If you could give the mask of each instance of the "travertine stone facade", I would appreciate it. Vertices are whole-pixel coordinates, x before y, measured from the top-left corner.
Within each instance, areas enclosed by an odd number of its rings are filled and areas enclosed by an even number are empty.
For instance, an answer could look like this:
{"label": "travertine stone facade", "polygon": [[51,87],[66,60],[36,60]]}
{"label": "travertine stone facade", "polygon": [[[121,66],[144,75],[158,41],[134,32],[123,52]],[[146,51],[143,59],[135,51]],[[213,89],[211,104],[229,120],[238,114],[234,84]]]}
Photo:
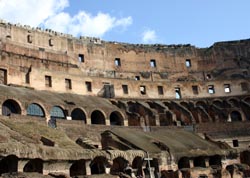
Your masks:
{"label": "travertine stone facade", "polygon": [[53,175],[51,177],[64,176],[82,176],[94,174],[111,174],[121,177],[180,178],[185,177],[214,178],[220,177],[225,178],[250,177],[250,135],[249,131],[250,121],[250,39],[216,43],[208,48],[200,48],[190,45],[156,45],[129,44],[103,41],[97,38],[83,37],[78,38],[50,30],[45,30],[0,21],[0,164],[0,174],[15,172],[34,172]]}
{"label": "travertine stone facade", "polygon": [[73,37],[48,30],[33,29],[28,27],[22,27],[2,22],[0,25],[1,49],[0,68],[2,72],[6,71],[6,83],[30,87],[39,90],[46,90],[64,93],[65,92],[87,95],[121,98],[165,99],[186,98],[197,98],[227,96],[233,96],[249,94],[249,64],[248,59],[250,55],[250,40],[244,40],[228,42],[222,42],[216,43],[209,48],[199,48],[189,45],[137,45],[103,41],[99,39],[83,37],[79,39]]}

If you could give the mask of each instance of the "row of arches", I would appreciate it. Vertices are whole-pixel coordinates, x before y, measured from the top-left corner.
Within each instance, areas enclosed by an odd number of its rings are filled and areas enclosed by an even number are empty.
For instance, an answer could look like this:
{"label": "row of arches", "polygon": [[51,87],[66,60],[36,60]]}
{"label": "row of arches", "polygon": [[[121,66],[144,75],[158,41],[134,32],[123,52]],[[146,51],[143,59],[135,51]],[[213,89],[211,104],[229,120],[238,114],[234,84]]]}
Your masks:
{"label": "row of arches", "polygon": [[[7,116],[11,115],[12,114],[22,114],[22,110],[19,103],[16,101],[12,99],[7,99],[9,100],[4,101],[2,105],[2,115]],[[32,116],[43,118],[47,117],[46,116],[46,113],[43,107],[40,105],[36,103],[33,103],[29,104],[26,111],[27,115]],[[53,106],[50,111],[49,116],[50,114],[51,125],[57,119],[66,119],[68,114],[62,107],[58,106]],[[104,112],[100,110],[96,110],[92,111],[91,115],[90,113],[91,124],[95,124],[106,125],[106,117]],[[124,117],[122,113],[118,111],[112,111],[109,117],[110,125],[120,125],[120,126],[124,125]],[[74,108],[70,114],[70,118],[73,120],[80,120],[87,124],[87,117],[86,112],[82,110],[84,109],[78,108]]]}
{"label": "row of arches", "polygon": [[[133,159],[132,164],[129,163],[129,161],[122,157],[117,157],[110,161],[105,157],[103,156],[98,156],[91,160],[86,160],[82,159],[74,161],[66,161],[64,167],[70,170],[64,170],[65,172],[69,172],[70,177],[86,175],[107,174],[111,174],[115,175],[126,174],[131,176],[133,174],[136,176],[144,176],[148,174],[148,165],[143,159],[143,158],[138,156]],[[42,159],[38,158],[27,160],[23,160],[14,155],[10,155],[5,157],[0,160],[0,175],[5,173],[24,172],[34,172],[43,174],[44,170],[49,166],[43,166],[49,163],[50,165],[54,163],[43,161]],[[154,170],[158,170],[158,164],[156,159],[151,162],[151,166]],[[46,170],[47,173],[54,170]],[[52,167],[56,167],[56,164]]]}

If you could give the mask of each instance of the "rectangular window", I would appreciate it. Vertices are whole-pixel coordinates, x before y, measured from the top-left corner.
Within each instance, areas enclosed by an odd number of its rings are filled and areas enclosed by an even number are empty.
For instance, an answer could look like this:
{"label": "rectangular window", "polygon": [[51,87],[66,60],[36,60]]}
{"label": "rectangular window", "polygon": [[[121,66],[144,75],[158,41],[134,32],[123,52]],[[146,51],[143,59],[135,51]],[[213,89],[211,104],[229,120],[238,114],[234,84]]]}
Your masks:
{"label": "rectangular window", "polygon": [[230,93],[231,91],[230,84],[224,84],[224,89],[225,93]]}
{"label": "rectangular window", "polygon": [[45,86],[48,87],[52,87],[52,80],[51,76],[45,76]]}
{"label": "rectangular window", "polygon": [[140,92],[142,95],[146,95],[146,86],[140,86]]}
{"label": "rectangular window", "polygon": [[123,93],[124,94],[128,94],[128,85],[122,85]]}
{"label": "rectangular window", "polygon": [[245,82],[243,82],[239,85],[241,85],[241,90],[244,91],[248,91],[248,84]]}
{"label": "rectangular window", "polygon": [[215,92],[215,90],[214,85],[209,85],[208,88],[208,93],[210,94],[214,94]]}
{"label": "rectangular window", "polygon": [[157,87],[158,89],[158,93],[159,95],[163,95],[164,93],[163,86],[159,86]]}
{"label": "rectangular window", "polygon": [[26,84],[30,84],[30,72],[27,72],[25,75],[25,82]]}
{"label": "rectangular window", "polygon": [[135,80],[138,80],[136,81],[140,80],[140,76],[135,76]]}
{"label": "rectangular window", "polygon": [[239,145],[238,140],[233,140],[233,147],[239,147]]}
{"label": "rectangular window", "polygon": [[115,58],[115,66],[121,66],[121,62],[120,58]]}
{"label": "rectangular window", "polygon": [[192,85],[192,90],[194,95],[198,95],[199,91],[198,93],[198,87],[199,86],[195,85],[193,87]]}
{"label": "rectangular window", "polygon": [[49,39],[49,46],[53,46],[54,44],[54,43],[53,39]]}
{"label": "rectangular window", "polygon": [[185,63],[187,68],[190,68],[191,66],[191,60],[190,59],[186,59],[186,62]]}
{"label": "rectangular window", "polygon": [[72,88],[72,86],[71,79],[65,79],[65,85],[66,89],[67,89],[71,90]]}
{"label": "rectangular window", "polygon": [[92,83],[87,81],[85,82],[86,88],[86,89],[88,92],[92,92]]}
{"label": "rectangular window", "polygon": [[175,90],[176,99],[181,99],[181,91],[179,87],[176,87]]}
{"label": "rectangular window", "polygon": [[156,66],[156,60],[155,59],[151,59],[150,62],[150,66],[153,68],[157,67]]}
{"label": "rectangular window", "polygon": [[32,43],[32,36],[30,35],[27,36],[27,41],[28,43]]}
{"label": "rectangular window", "polygon": [[79,54],[78,57],[78,61],[80,62],[84,62],[84,54]]}

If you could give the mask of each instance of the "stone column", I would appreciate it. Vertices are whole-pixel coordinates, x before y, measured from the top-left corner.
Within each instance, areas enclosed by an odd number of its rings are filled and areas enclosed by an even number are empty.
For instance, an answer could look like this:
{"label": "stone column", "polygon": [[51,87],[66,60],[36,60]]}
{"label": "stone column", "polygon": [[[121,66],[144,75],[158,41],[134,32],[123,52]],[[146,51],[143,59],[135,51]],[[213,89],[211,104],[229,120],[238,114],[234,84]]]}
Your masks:
{"label": "stone column", "polygon": [[91,125],[91,118],[86,118],[86,123],[87,125]]}
{"label": "stone column", "polygon": [[109,119],[105,119],[106,125],[109,126],[110,126],[110,120]]}
{"label": "stone column", "polygon": [[194,168],[194,162],[191,158],[189,161],[190,168]]}
{"label": "stone column", "polygon": [[85,161],[86,175],[91,175],[91,167],[90,169],[91,160],[87,160]]}
{"label": "stone column", "polygon": [[205,167],[209,167],[210,166],[209,163],[209,158],[205,158]]}

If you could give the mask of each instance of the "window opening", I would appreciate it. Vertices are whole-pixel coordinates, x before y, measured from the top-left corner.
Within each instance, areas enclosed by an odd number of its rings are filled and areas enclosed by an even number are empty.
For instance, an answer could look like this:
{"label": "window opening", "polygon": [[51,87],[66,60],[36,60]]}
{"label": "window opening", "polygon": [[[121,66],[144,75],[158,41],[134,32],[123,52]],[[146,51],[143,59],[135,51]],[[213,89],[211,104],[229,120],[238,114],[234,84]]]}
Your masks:
{"label": "window opening", "polygon": [[146,86],[140,86],[140,93],[143,95],[147,94],[146,93]]}
{"label": "window opening", "polygon": [[93,91],[92,90],[92,83],[87,81],[85,83],[86,86],[86,90],[89,92]]}
{"label": "window opening", "polygon": [[195,85],[193,87],[192,85],[192,90],[194,95],[198,95],[198,87],[199,86]]}
{"label": "window opening", "polygon": [[159,95],[163,95],[164,93],[163,86],[159,86],[157,87],[158,89],[158,93]]}
{"label": "window opening", "polygon": [[121,62],[120,58],[115,58],[115,66],[121,66]]}
{"label": "window opening", "polygon": [[209,85],[208,88],[208,93],[210,94],[214,94],[215,92],[215,90],[214,85]]}
{"label": "window opening", "polygon": [[181,99],[181,92],[180,88],[176,87],[175,90],[176,99]]}
{"label": "window opening", "polygon": [[45,76],[45,86],[48,87],[52,87],[52,80],[51,76]]}
{"label": "window opening", "polygon": [[150,62],[150,66],[153,68],[157,67],[156,66],[156,60],[155,59],[151,59]]}
{"label": "window opening", "polygon": [[186,62],[185,63],[187,68],[190,68],[191,66],[191,60],[190,59],[186,59]]}
{"label": "window opening", "polygon": [[224,88],[225,93],[230,93],[231,91],[230,84],[226,84],[225,83]]}
{"label": "window opening", "polygon": [[72,84],[71,79],[65,79],[65,85],[66,89],[72,89]]}
{"label": "window opening", "polygon": [[123,93],[124,94],[128,94],[128,85],[122,85]]}
{"label": "window opening", "polygon": [[140,76],[135,76],[135,80],[139,81],[140,80]]}
{"label": "window opening", "polygon": [[239,145],[238,140],[233,140],[233,147],[239,147]]}
{"label": "window opening", "polygon": [[78,57],[79,62],[84,62],[84,54],[79,54]]}

